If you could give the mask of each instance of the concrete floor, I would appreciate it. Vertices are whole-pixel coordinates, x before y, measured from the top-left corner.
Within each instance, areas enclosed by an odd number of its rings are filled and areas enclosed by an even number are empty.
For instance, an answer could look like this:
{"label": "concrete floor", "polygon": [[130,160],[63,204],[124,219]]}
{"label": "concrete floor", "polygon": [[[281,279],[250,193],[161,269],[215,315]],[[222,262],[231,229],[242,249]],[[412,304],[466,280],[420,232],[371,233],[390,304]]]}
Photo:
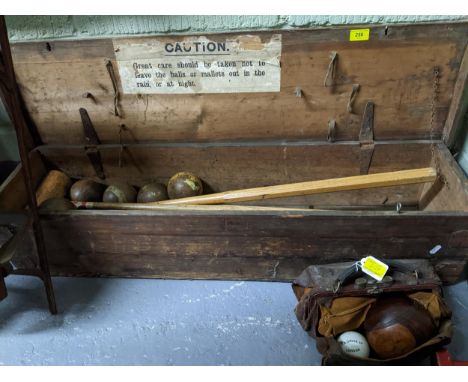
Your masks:
{"label": "concrete floor", "polygon": [[[60,313],[55,317],[48,313],[41,282],[31,277],[9,276],[6,280],[10,296],[0,304],[0,365],[320,365],[320,356],[316,350],[314,341],[302,330],[293,313],[296,302],[290,284],[281,283],[109,279],[53,278]],[[454,311],[455,334],[449,349],[455,359],[468,359],[468,285],[464,282],[445,289],[447,301]]]}

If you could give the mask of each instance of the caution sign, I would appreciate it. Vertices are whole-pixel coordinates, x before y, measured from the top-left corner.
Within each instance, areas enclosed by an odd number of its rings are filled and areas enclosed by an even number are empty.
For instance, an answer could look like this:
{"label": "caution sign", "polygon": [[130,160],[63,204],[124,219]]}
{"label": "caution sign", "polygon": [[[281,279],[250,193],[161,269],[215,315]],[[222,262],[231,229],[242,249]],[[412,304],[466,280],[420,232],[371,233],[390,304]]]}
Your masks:
{"label": "caution sign", "polygon": [[113,41],[123,92],[129,94],[172,94],[217,93],[266,92],[280,92],[281,62],[281,34],[276,34],[267,38],[253,35],[243,35],[220,39],[211,39],[205,36],[172,38],[149,38],[136,41],[117,39]]}

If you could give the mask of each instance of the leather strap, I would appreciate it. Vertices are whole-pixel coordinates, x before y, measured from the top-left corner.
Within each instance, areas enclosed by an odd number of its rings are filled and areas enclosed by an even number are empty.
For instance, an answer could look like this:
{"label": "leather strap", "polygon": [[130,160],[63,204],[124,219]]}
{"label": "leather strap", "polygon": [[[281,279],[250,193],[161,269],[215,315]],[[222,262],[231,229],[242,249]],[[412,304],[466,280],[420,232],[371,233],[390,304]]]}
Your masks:
{"label": "leather strap", "polygon": [[367,174],[371,163],[374,151],[375,146],[374,141],[374,133],[373,129],[374,121],[374,103],[369,101],[366,105],[363,117],[361,128],[359,135],[360,145],[360,174],[363,175]]}
{"label": "leather strap", "polygon": [[[362,275],[363,273],[357,261],[356,263],[342,271],[335,281],[333,290],[335,293],[348,281],[355,276]],[[410,268],[400,262],[396,260],[385,260],[385,262],[389,267],[388,272],[393,272],[395,271],[410,275],[414,275],[417,281],[419,276],[418,271]]]}

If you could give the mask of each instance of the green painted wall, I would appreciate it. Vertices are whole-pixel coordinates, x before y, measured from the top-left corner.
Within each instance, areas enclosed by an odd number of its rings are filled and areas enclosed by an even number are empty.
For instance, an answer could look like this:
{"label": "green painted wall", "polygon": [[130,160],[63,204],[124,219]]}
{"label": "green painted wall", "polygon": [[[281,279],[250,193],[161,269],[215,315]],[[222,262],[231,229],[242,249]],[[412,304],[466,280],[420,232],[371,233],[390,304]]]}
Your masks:
{"label": "green painted wall", "polygon": [[[269,16],[10,16],[6,17],[10,40],[13,42],[52,39],[77,39],[100,38],[113,36],[155,34],[213,32],[304,28],[354,24],[382,24],[428,22],[435,22],[467,20],[467,16],[380,16],[376,15],[358,16],[316,16],[273,15]],[[17,150],[13,149],[15,144],[13,131],[6,119],[5,113],[0,109],[0,161],[6,157],[17,157]],[[461,134],[465,142],[458,159],[468,173],[468,138],[465,134]]]}
{"label": "green painted wall", "polygon": [[379,24],[425,22],[433,21],[460,20],[465,16],[304,16],[271,15],[273,16],[7,16],[7,23],[11,41],[20,41],[44,39],[85,38],[146,34],[184,33],[230,31],[303,28],[308,27],[350,24]]}

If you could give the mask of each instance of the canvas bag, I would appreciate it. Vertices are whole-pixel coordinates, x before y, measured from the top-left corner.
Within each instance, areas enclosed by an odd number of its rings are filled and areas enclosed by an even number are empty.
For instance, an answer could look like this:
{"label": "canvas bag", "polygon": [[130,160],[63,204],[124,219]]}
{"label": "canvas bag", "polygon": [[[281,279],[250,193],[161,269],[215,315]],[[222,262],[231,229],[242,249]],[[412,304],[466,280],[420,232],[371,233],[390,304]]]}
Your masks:
{"label": "canvas bag", "polygon": [[[353,262],[310,266],[292,283],[293,290],[298,300],[295,310],[296,316],[304,330],[316,340],[317,350],[323,355],[322,364],[327,365],[401,365],[416,364],[434,353],[437,349],[449,343],[451,338],[452,326],[450,318],[451,314],[442,297],[441,282],[428,260],[385,260],[389,267],[386,279],[379,283],[371,279],[363,286],[355,281],[359,278],[362,283],[364,274]],[[344,331],[355,330],[362,324],[370,307],[379,297],[399,292],[403,293],[427,309],[438,329],[438,333],[432,338],[412,351],[397,358],[383,360],[376,358],[359,358],[345,354],[335,337]]]}

